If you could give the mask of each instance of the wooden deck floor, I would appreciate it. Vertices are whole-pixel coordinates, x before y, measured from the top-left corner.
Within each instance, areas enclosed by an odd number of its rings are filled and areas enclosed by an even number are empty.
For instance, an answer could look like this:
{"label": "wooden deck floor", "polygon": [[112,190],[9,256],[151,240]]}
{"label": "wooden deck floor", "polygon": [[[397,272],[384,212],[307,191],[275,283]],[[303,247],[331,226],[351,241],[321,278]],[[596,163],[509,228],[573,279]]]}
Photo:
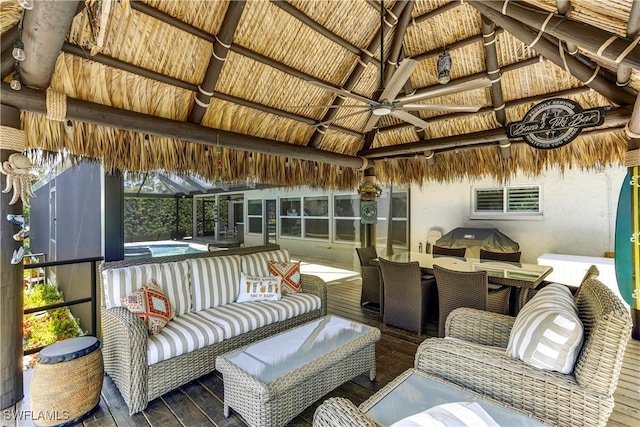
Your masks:
{"label": "wooden deck floor", "polygon": [[[129,417],[128,409],[113,382],[106,375],[98,410],[76,426],[96,427],[107,426],[155,426],[162,427],[183,426],[187,427],[202,426],[246,426],[242,419],[233,413],[228,419],[223,416],[223,384],[221,374],[215,372],[202,377],[156,399],[141,413]],[[382,331],[382,340],[376,345],[377,379],[372,383],[366,375],[361,375],[339,387],[322,398],[287,425],[292,426],[310,426],[315,409],[325,398],[336,396],[347,397],[357,405],[405,370],[413,366],[416,349],[424,339],[437,334],[436,324],[429,325],[425,335],[421,336],[394,328],[383,326],[380,314],[374,310],[359,306],[360,290],[360,276],[331,282],[328,286],[328,312],[377,327]],[[632,340],[627,348],[621,376],[615,396],[616,405],[608,425],[612,427],[640,427],[640,341]],[[30,375],[26,373],[25,390],[26,398],[16,406],[17,413],[28,411],[28,389]],[[33,426],[31,420],[12,421],[5,416],[0,426]]]}

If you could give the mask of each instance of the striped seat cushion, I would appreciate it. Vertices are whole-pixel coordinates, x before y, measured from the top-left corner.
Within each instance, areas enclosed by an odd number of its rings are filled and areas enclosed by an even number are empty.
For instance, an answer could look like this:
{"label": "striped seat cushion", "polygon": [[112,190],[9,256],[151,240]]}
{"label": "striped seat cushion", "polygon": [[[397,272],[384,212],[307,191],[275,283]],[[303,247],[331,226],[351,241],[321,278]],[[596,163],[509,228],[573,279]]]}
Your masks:
{"label": "striped seat cushion", "polygon": [[490,415],[476,402],[452,402],[435,406],[424,411],[403,419],[391,425],[391,427],[422,427],[426,426],[449,427],[500,427]]}
{"label": "striped seat cushion", "polygon": [[297,293],[282,295],[282,298],[278,301],[266,301],[265,303],[277,309],[280,313],[279,320],[282,321],[290,319],[299,315],[307,313],[321,308],[322,304],[320,297],[311,294]]}
{"label": "striped seat cushion", "polygon": [[216,324],[193,313],[189,313],[176,317],[165,326],[157,335],[149,336],[147,340],[147,349],[148,365],[150,365],[223,341],[224,337],[224,332],[223,328]]}
{"label": "striped seat cushion", "polygon": [[119,307],[124,306],[122,299],[126,297],[146,283],[151,279],[155,281],[162,287],[159,279],[161,276],[161,269],[160,264],[145,264],[143,265],[120,268],[105,269],[102,273],[104,293],[104,300],[103,302],[107,309],[114,307]]}
{"label": "striped seat cushion", "polygon": [[582,345],[583,337],[583,327],[570,291],[565,285],[552,283],[542,289],[521,309],[516,318],[508,341],[507,354],[512,357],[520,359],[537,368],[569,374],[573,371],[575,362]]}
{"label": "striped seat cushion", "polygon": [[261,302],[246,302],[244,303],[233,303],[206,309],[196,313],[201,317],[218,325],[224,330],[225,340],[239,335],[279,321],[279,310]]}
{"label": "striped seat cushion", "polygon": [[269,261],[284,262],[289,262],[290,259],[288,250],[284,249],[285,250],[279,250],[255,253],[241,256],[242,262],[242,271],[246,274],[252,276],[267,276],[272,275],[269,270]]}
{"label": "striped seat cushion", "polygon": [[192,259],[189,260],[191,272],[192,297],[193,303],[192,311],[197,312],[204,309],[228,304],[236,300],[239,291],[240,273],[240,258],[237,256],[222,256],[218,257],[212,257]]}

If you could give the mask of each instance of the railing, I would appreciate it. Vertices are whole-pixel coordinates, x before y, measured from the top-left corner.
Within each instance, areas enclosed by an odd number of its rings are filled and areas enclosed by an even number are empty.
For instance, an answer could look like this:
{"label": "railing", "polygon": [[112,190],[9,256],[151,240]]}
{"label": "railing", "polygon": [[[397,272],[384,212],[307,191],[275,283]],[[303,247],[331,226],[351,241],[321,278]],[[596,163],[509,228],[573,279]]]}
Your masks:
{"label": "railing", "polygon": [[[97,331],[97,268],[96,263],[103,260],[103,257],[88,258],[69,260],[45,262],[39,263],[25,264],[23,269],[27,270],[52,267],[86,263],[90,263],[91,269],[91,289],[90,296],[33,308],[26,309],[22,312],[25,315],[58,308],[71,306],[91,302],[91,330],[95,335]],[[32,354],[40,351],[43,347],[38,347],[25,350],[24,355]]]}

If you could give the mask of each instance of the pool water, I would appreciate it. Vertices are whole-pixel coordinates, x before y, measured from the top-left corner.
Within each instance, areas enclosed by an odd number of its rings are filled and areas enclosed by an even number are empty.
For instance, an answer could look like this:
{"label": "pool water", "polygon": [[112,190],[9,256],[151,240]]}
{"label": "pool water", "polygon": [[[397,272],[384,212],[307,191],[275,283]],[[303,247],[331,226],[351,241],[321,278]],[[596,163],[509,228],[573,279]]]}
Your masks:
{"label": "pool water", "polygon": [[125,259],[129,259],[151,257],[158,257],[202,252],[206,251],[206,248],[200,248],[196,246],[185,243],[137,243],[139,244],[125,245]]}

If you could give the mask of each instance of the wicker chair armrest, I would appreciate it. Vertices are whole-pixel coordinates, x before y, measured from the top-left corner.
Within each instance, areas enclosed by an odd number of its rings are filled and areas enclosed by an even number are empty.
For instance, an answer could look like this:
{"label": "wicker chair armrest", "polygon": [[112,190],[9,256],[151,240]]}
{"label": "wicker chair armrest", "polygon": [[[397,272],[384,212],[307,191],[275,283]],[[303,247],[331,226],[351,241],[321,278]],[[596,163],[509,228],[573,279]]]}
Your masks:
{"label": "wicker chair armrest", "polygon": [[313,427],[378,427],[378,424],[364,414],[350,401],[344,398],[329,398],[322,403],[315,411],[313,419]]}
{"label": "wicker chair armrest", "polygon": [[318,276],[306,274],[301,274],[301,278],[302,292],[316,295],[321,298],[322,304],[322,314],[325,315],[327,314],[327,292],[326,283],[323,279]]}
{"label": "wicker chair armrest", "polygon": [[131,415],[141,411],[147,406],[148,398],[147,374],[148,370],[147,357],[147,342],[148,334],[147,327],[141,319],[124,307],[116,307],[109,309],[103,309],[101,314],[102,320],[102,348],[105,370],[116,384],[129,408]]}
{"label": "wicker chair armrest", "polygon": [[479,344],[487,345],[505,348],[507,347],[509,336],[515,320],[515,318],[510,316],[469,308],[458,308],[450,313],[446,320],[445,335],[451,337]]}
{"label": "wicker chair armrest", "polygon": [[437,338],[431,338],[424,341],[419,347],[416,357],[416,368],[429,374],[437,376],[505,403],[517,409],[532,413],[546,423],[558,425],[605,426],[614,404],[612,396],[592,392],[578,385],[573,375],[539,369],[506,355],[496,354],[468,343]]}

